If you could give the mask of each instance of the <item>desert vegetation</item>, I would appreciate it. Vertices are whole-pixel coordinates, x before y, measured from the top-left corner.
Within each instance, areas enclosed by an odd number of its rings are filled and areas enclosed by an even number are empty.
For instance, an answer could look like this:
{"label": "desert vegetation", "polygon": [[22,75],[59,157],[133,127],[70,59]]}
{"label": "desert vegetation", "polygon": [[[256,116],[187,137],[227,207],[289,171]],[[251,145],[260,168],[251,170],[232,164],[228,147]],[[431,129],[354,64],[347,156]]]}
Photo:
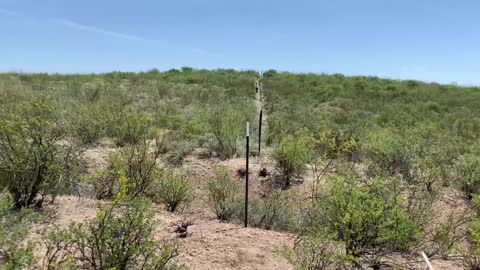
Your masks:
{"label": "desert vegetation", "polygon": [[[277,231],[293,237],[295,241],[272,247],[277,255],[295,269],[352,269],[423,268],[422,252],[432,261],[468,269],[479,269],[480,260],[480,89],[413,81],[399,81],[368,77],[347,77],[339,74],[331,75],[282,73],[272,70],[266,72],[223,70],[198,70],[186,67],[179,70],[79,75],[4,73],[0,78],[0,269],[183,269],[182,244],[189,239],[188,227],[196,227],[196,220],[218,220],[216,224],[241,224],[244,217],[245,172],[243,167],[245,122],[252,123],[250,154],[254,170],[250,170],[251,184],[248,224],[259,231]],[[58,199],[66,196],[95,201],[95,216],[68,224],[58,223],[53,219]],[[264,101],[263,149],[258,157],[258,116],[260,99]],[[109,149],[100,167],[95,169],[86,152]],[[183,219],[174,232],[162,231],[158,225],[171,218]]]}

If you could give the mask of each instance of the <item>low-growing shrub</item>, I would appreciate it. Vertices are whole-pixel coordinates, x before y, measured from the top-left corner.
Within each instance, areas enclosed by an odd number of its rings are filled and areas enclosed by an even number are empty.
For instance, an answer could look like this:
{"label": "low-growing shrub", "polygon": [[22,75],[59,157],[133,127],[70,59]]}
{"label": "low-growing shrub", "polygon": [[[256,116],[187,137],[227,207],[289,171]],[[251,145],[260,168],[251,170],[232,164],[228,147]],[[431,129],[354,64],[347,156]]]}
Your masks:
{"label": "low-growing shrub", "polygon": [[459,188],[462,190],[469,199],[473,198],[473,194],[480,194],[480,159],[477,155],[468,154],[459,158],[455,163],[455,171]]}
{"label": "low-growing shrub", "polygon": [[96,219],[83,223],[71,225],[68,229],[56,229],[51,232],[45,242],[46,250],[42,267],[49,270],[60,269],[84,269],[107,270],[113,269],[122,270],[132,269],[145,270],[167,270],[179,269],[173,260],[178,254],[178,246],[173,242],[158,243],[154,238],[156,224],[150,202],[142,199],[135,199],[131,201],[116,201],[102,209]]}
{"label": "low-growing shrub", "polygon": [[188,176],[174,169],[167,169],[162,172],[159,180],[156,181],[154,186],[153,191],[150,195],[154,201],[162,203],[166,206],[167,210],[171,212],[175,212],[178,208],[178,207],[187,205],[192,199],[193,188],[192,181],[188,177]]}
{"label": "low-growing shrub", "polygon": [[302,174],[304,171],[308,162],[312,157],[314,153],[315,140],[304,131],[301,131],[297,136],[287,135],[282,139],[274,151],[273,156],[279,169],[282,173],[284,177],[284,187],[289,187],[292,176]]}
{"label": "low-growing shrub", "polygon": [[41,217],[30,209],[24,208],[20,210],[13,210],[14,201],[12,196],[7,192],[5,191],[0,193],[0,269],[10,270],[23,269],[32,269],[35,263],[33,251],[34,249],[34,242],[26,240],[33,222],[34,222]]}
{"label": "low-growing shrub", "polygon": [[167,157],[168,162],[174,165],[181,165],[186,157],[194,150],[195,146],[195,144],[191,142],[187,141],[177,141],[173,143],[172,143],[170,147],[171,149],[168,158]]}
{"label": "low-growing shrub", "polygon": [[214,135],[216,143],[208,146],[215,148],[212,150],[215,151],[220,158],[224,159],[232,157],[237,153],[239,146],[239,140],[245,132],[245,123],[248,119],[248,115],[244,108],[243,108],[238,104],[226,104],[224,105],[220,105],[211,109],[208,114],[208,123],[209,131]]}
{"label": "low-growing shrub", "polygon": [[151,151],[149,142],[144,142],[139,144],[126,146],[113,154],[109,157],[109,164],[107,169],[101,172],[95,177],[93,177],[92,182],[94,189],[95,195],[97,199],[112,199],[113,195],[117,193],[119,188],[117,180],[120,173],[124,173],[128,179],[128,196],[135,197],[146,195],[151,188],[153,184],[160,176],[160,171],[157,165],[156,161],[160,153],[156,151]]}
{"label": "low-growing shrub", "polygon": [[[274,190],[262,199],[253,198],[249,200],[249,215],[248,219],[249,225],[269,230],[271,229],[294,232],[298,232],[302,229],[302,225],[304,217],[302,215],[302,203],[298,201],[299,193],[292,190],[285,191],[279,190]],[[244,206],[237,203],[236,220],[240,221],[244,219]]]}
{"label": "low-growing shrub", "polygon": [[470,227],[471,231],[470,235],[470,247],[467,253],[462,257],[462,263],[465,269],[472,270],[476,270],[480,269],[480,220],[477,218],[471,222]]}
{"label": "low-growing shrub", "polygon": [[81,151],[69,137],[62,120],[48,101],[41,99],[21,108],[21,113],[5,116],[0,119],[0,172],[0,189],[6,188],[13,196],[14,203],[17,208],[35,205],[40,208],[48,195],[53,197],[60,192],[68,190],[72,182],[76,181],[77,174],[80,163],[79,155]]}
{"label": "low-growing shrub", "polygon": [[414,149],[414,142],[410,142],[399,134],[389,129],[383,129],[372,133],[366,139],[363,150],[368,160],[367,163],[368,164],[367,171],[368,176],[372,177],[380,175],[389,175],[391,176],[399,174],[407,181],[412,181],[414,177],[412,175],[412,170],[414,162],[415,153]]}
{"label": "low-growing shrub", "polygon": [[371,179],[367,185],[355,176],[344,176],[333,179],[323,199],[318,201],[312,214],[308,231],[318,237],[322,237],[326,240],[339,242],[344,246],[346,256],[356,265],[359,258],[372,252],[377,255],[395,252],[406,251],[414,245],[419,235],[418,225],[412,220],[403,208],[402,199],[398,181],[394,179]]}
{"label": "low-growing shrub", "polygon": [[115,125],[112,125],[112,130],[107,133],[115,138],[113,139],[118,146],[124,146],[130,144],[136,144],[144,142],[147,138],[151,125],[151,121],[149,117],[144,114],[135,112],[124,112],[120,113],[115,122]]}
{"label": "low-growing shrub", "polygon": [[121,110],[112,103],[102,102],[101,103],[83,104],[76,106],[71,110],[68,118],[69,120],[69,124],[74,136],[84,144],[93,144],[103,137],[115,136],[114,128],[117,128],[117,124],[115,120],[121,114]]}
{"label": "low-growing shrub", "polygon": [[325,270],[348,269],[348,263],[342,245],[337,242],[335,242],[312,236],[306,236],[298,239],[295,243],[294,247],[292,248],[285,246],[276,251],[288,260],[293,265],[295,270]]}
{"label": "low-growing shrub", "polygon": [[232,178],[228,170],[224,167],[219,166],[215,168],[215,178],[209,181],[207,185],[208,193],[208,203],[213,209],[218,219],[223,220],[230,220],[233,216],[237,208],[238,203],[239,205],[240,188],[239,184]]}
{"label": "low-growing shrub", "polygon": [[70,117],[71,123],[71,127],[73,131],[75,136],[84,144],[90,144],[94,143],[103,136],[105,135],[105,124],[103,120],[105,116],[103,111],[96,105],[81,105],[75,108]]}

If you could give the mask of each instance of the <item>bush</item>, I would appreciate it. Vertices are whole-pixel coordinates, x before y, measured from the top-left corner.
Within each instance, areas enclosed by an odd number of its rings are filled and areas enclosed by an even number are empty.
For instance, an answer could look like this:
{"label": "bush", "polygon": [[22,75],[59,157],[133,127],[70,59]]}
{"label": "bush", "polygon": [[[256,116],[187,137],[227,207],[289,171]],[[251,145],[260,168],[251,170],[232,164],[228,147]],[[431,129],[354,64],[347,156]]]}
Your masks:
{"label": "bush", "polygon": [[465,194],[469,199],[472,199],[474,194],[480,194],[480,159],[477,155],[468,154],[461,157],[456,161],[454,165],[458,183],[459,187]]}
{"label": "bush", "polygon": [[471,222],[470,226],[471,231],[471,235],[469,235],[471,238],[471,244],[470,248],[467,253],[467,254],[464,255],[462,259],[463,259],[462,264],[463,262],[464,269],[472,270],[476,270],[480,269],[480,220],[477,218]]}
{"label": "bush", "polygon": [[196,148],[197,142],[193,141],[187,137],[183,131],[175,130],[161,129],[157,129],[152,131],[152,137],[155,137],[155,151],[161,154],[166,154],[168,162],[174,165],[181,165],[186,157]]}
{"label": "bush", "polygon": [[208,115],[208,124],[209,130],[214,136],[216,140],[216,143],[213,150],[223,159],[229,158],[237,154],[238,141],[244,133],[245,127],[246,117],[240,109],[231,104],[223,104],[225,105],[220,105],[211,109]]}
{"label": "bush", "polygon": [[[301,214],[302,207],[302,203],[298,201],[299,194],[293,190],[285,191],[279,191],[275,190],[265,197],[261,199],[256,199],[254,198],[249,201],[249,219],[248,221],[251,226],[263,228],[268,230],[273,229],[294,232],[298,232],[302,227],[302,222],[304,218]],[[237,204],[242,207],[237,207],[236,216],[236,220],[244,220],[244,215],[243,205]]]}
{"label": "bush", "polygon": [[96,219],[85,223],[71,225],[68,230],[56,229],[51,232],[45,242],[46,252],[42,268],[50,270],[57,269],[91,269],[106,270],[110,269],[123,270],[129,269],[148,270],[178,269],[173,260],[178,254],[178,249],[175,243],[171,242],[157,243],[154,236],[156,221],[153,219],[154,215],[149,202],[141,199],[135,199],[122,204],[117,201],[101,210]]}
{"label": "bush", "polygon": [[288,135],[284,137],[274,151],[273,156],[276,162],[277,166],[281,171],[285,178],[284,183],[284,188],[289,187],[292,176],[302,174],[306,168],[306,164],[312,159],[314,153],[315,141],[312,137],[307,134],[305,130],[296,136]]}
{"label": "bush", "polygon": [[15,207],[20,208],[35,205],[40,208],[48,194],[53,197],[58,193],[69,188],[71,183],[76,180],[79,164],[79,157],[80,151],[68,137],[61,118],[54,111],[53,107],[46,100],[38,100],[22,108],[21,113],[14,115],[8,115],[0,120],[0,177],[0,189],[6,188],[13,196]]}
{"label": "bush", "polygon": [[116,126],[112,126],[112,130],[108,133],[114,137],[115,143],[119,146],[124,146],[130,144],[137,144],[142,142],[146,140],[149,130],[151,126],[151,122],[150,118],[143,114],[134,112],[122,112],[118,118],[115,122]]}
{"label": "bush", "polygon": [[75,136],[84,144],[92,144],[97,142],[101,138],[108,135],[107,133],[111,132],[112,126],[117,126],[113,122],[114,117],[118,117],[118,113],[112,104],[106,103],[95,103],[93,104],[79,105],[73,109],[73,110],[70,114],[69,119],[71,128]]}
{"label": "bush", "polygon": [[338,241],[345,247],[345,253],[355,264],[362,255],[373,253],[378,255],[391,253],[397,251],[407,251],[415,242],[418,235],[419,229],[402,208],[402,199],[397,180],[389,179],[372,179],[368,185],[363,184],[359,179],[353,176],[334,178],[323,200],[317,202],[308,230],[318,237],[322,237],[327,240]]}
{"label": "bush", "polygon": [[165,204],[168,211],[175,212],[179,206],[188,204],[192,200],[193,186],[191,180],[185,175],[176,170],[172,169],[166,169],[162,174],[159,181],[158,181],[153,189],[153,193],[150,195],[155,202],[159,202]]}
{"label": "bush", "polygon": [[410,142],[404,137],[389,129],[383,129],[372,133],[368,136],[364,146],[364,151],[368,161],[367,173],[370,177],[374,177],[380,175],[392,176],[398,174],[402,175],[403,179],[407,181],[413,181],[412,171],[415,154],[413,147],[414,147],[414,142]]}
{"label": "bush", "polygon": [[127,146],[112,154],[109,158],[109,164],[107,169],[101,172],[95,177],[92,178],[95,195],[97,199],[112,199],[114,194],[118,191],[119,186],[117,180],[120,173],[124,173],[128,179],[128,196],[135,197],[146,195],[153,186],[154,182],[160,177],[160,171],[157,165],[156,161],[160,153],[157,151],[150,151],[150,143],[144,142],[140,144]]}
{"label": "bush", "polygon": [[0,195],[0,268],[5,270],[26,269],[32,269],[34,262],[34,257],[33,253],[34,247],[34,243],[26,240],[33,222],[39,219],[39,215],[26,208],[19,210],[13,210],[12,207],[14,203],[12,196],[6,192],[1,192]]}
{"label": "bush", "polygon": [[347,269],[348,263],[342,249],[342,246],[335,242],[310,236],[299,238],[294,245],[293,249],[285,246],[278,250],[278,253],[284,257],[293,265],[295,270],[326,270]]}
{"label": "bush", "polygon": [[194,150],[195,146],[194,144],[188,141],[177,141],[173,143],[172,142],[171,147],[170,154],[167,159],[169,163],[173,164],[174,165],[181,165],[186,157]]}
{"label": "bush", "polygon": [[207,185],[208,193],[208,204],[212,207],[216,214],[218,219],[223,220],[230,220],[233,216],[236,210],[239,203],[239,195],[240,187],[238,183],[233,179],[227,169],[220,166],[215,168],[215,178],[209,181]]}

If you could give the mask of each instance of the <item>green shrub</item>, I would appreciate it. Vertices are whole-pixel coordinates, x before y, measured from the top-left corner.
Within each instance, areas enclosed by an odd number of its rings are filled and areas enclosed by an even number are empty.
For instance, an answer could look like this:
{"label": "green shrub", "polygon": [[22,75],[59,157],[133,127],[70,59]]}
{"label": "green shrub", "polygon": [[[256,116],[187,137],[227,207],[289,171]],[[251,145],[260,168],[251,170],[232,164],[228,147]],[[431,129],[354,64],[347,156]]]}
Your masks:
{"label": "green shrub", "polygon": [[322,237],[327,240],[337,241],[343,244],[345,248],[345,254],[355,263],[360,257],[373,251],[379,254],[385,254],[400,251],[406,251],[414,244],[418,236],[419,228],[403,209],[402,200],[398,181],[391,179],[373,179],[366,185],[359,179],[353,176],[339,177],[332,180],[324,199],[317,201],[308,231],[318,237]]}
{"label": "green shrub", "polygon": [[91,179],[94,188],[94,192],[97,199],[112,199],[114,194],[118,191],[118,176],[123,172],[128,179],[128,195],[132,197],[145,196],[152,187],[154,183],[160,176],[160,171],[156,162],[160,152],[150,150],[150,143],[144,142],[140,144],[127,146],[110,155],[108,168],[101,172]]}
{"label": "green shrub", "polygon": [[123,270],[129,269],[148,270],[167,270],[179,269],[172,260],[178,255],[177,245],[173,242],[158,243],[155,239],[155,225],[154,214],[148,201],[140,199],[136,199],[121,204],[117,201],[101,210],[96,219],[83,223],[71,225],[67,230],[58,228],[52,231],[45,242],[46,252],[42,268],[50,270],[59,269],[85,269],[108,270],[112,269]]}
{"label": "green shrub", "polygon": [[49,194],[53,197],[58,193],[69,189],[72,182],[76,181],[77,174],[80,162],[78,157],[80,152],[73,140],[68,140],[68,134],[64,127],[62,119],[56,113],[51,104],[44,100],[38,100],[22,108],[20,113],[6,116],[0,119],[0,176],[0,189],[6,188],[13,195],[14,203],[17,208],[35,205],[41,207],[45,199]]}
{"label": "green shrub", "polygon": [[365,152],[369,162],[368,167],[368,174],[372,176],[385,174],[390,175],[400,174],[410,180],[413,154],[406,141],[401,136],[388,129],[384,129],[370,134],[367,138],[367,140],[364,146],[364,152]]}
{"label": "green shrub", "polygon": [[[294,232],[299,232],[302,227],[302,223],[304,218],[301,214],[302,210],[302,203],[298,201],[299,193],[292,190],[285,191],[275,190],[263,198],[259,199],[253,198],[249,200],[249,214],[248,221],[249,225],[269,230],[271,229]],[[236,218],[239,222],[244,219],[244,205],[238,204],[236,214]]]}
{"label": "green shrub", "polygon": [[83,104],[74,107],[69,116],[70,127],[76,137],[84,144],[92,144],[97,142],[100,138],[108,136],[115,136],[114,130],[117,126],[115,120],[121,112],[119,106],[112,103],[102,102],[101,103]]}
{"label": "green shrub", "polygon": [[176,141],[171,144],[170,147],[171,149],[168,158],[167,157],[168,162],[174,165],[178,165],[182,164],[185,158],[194,150],[195,146],[195,144],[191,142],[187,141]]}
{"label": "green shrub", "polygon": [[192,198],[193,188],[192,181],[188,177],[177,170],[173,169],[166,169],[161,175],[159,180],[155,184],[151,196],[155,202],[159,202],[164,204],[169,212],[175,212],[178,208],[180,206],[188,204]]}
{"label": "green shrub", "polygon": [[89,106],[80,106],[73,111],[70,117],[72,120],[72,128],[75,135],[79,138],[82,143],[86,144],[90,144],[94,143],[105,134],[104,128],[104,124],[102,120],[104,116],[103,114],[96,105],[91,105]]}
{"label": "green shrub", "polygon": [[312,159],[314,152],[315,140],[304,131],[301,131],[297,136],[289,135],[284,137],[274,151],[273,156],[277,166],[285,177],[284,187],[289,187],[292,176],[302,174],[306,168],[306,164]]}
{"label": "green shrub", "polygon": [[480,159],[477,155],[468,154],[459,158],[455,163],[455,171],[459,187],[465,194],[470,200],[474,194],[480,194]]}
{"label": "green shrub", "polygon": [[122,112],[118,117],[115,122],[115,126],[112,126],[112,130],[108,133],[114,137],[115,143],[119,146],[124,146],[130,144],[135,144],[140,143],[146,140],[151,126],[151,119],[144,114],[133,112]]}
{"label": "green shrub", "polygon": [[248,114],[244,110],[246,109],[241,109],[239,105],[225,104],[213,108],[209,111],[208,118],[208,124],[209,130],[214,136],[216,140],[216,144],[211,146],[215,149],[213,149],[222,159],[229,158],[237,154],[239,144],[238,140],[245,134],[245,124],[248,118]]}
{"label": "green shrub", "polygon": [[295,270],[327,270],[348,269],[348,263],[341,245],[335,242],[316,237],[310,235],[298,239],[295,243],[294,247],[292,248],[285,246],[278,250],[278,253],[284,257],[293,265]]}
{"label": "green shrub", "polygon": [[233,216],[235,212],[238,207],[240,193],[239,195],[240,188],[239,184],[232,178],[228,170],[224,167],[219,166],[215,168],[215,178],[209,181],[207,185],[208,193],[208,203],[213,209],[218,219],[223,220],[230,220]]}
{"label": "green shrub", "polygon": [[30,209],[13,210],[12,207],[14,203],[13,198],[8,192],[1,192],[0,195],[0,268],[5,270],[28,269],[32,269],[35,264],[33,252],[35,246],[33,242],[26,240],[32,225],[32,223],[39,219],[39,215],[35,213]]}
{"label": "green shrub", "polygon": [[269,69],[271,70],[268,70],[263,73],[263,77],[266,78],[268,78],[273,77],[277,75],[277,71],[273,69]]}
{"label": "green shrub", "polygon": [[470,248],[467,252],[462,259],[462,263],[465,269],[472,270],[476,270],[480,269],[480,219],[476,218],[470,223],[470,229],[471,231],[469,236],[471,240]]}

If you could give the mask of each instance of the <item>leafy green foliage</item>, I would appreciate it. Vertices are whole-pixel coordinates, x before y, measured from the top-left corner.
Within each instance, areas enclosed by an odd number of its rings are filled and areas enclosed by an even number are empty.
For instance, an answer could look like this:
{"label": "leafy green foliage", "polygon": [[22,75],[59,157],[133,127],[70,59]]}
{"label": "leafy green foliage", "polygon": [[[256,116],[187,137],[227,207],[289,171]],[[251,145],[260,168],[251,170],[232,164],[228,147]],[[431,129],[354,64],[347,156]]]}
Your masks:
{"label": "leafy green foliage", "polygon": [[134,199],[122,207],[115,202],[101,210],[96,219],[83,223],[71,225],[68,229],[56,229],[51,232],[45,243],[47,247],[43,265],[44,269],[96,269],[100,270],[115,269],[169,270],[178,268],[172,261],[178,254],[177,245],[171,242],[159,243],[154,239],[155,227],[154,215],[149,202],[141,199]]}
{"label": "leafy green foliage", "polygon": [[179,207],[188,204],[192,199],[193,188],[192,181],[188,177],[188,176],[175,169],[167,169],[162,172],[159,180],[156,181],[151,193],[150,194],[154,201],[162,203],[166,206],[167,210],[171,212],[175,212]]}
{"label": "leafy green foliage", "polygon": [[355,260],[361,256],[372,252],[379,253],[408,250],[415,242],[418,235],[419,229],[403,208],[398,182],[392,179],[372,179],[370,183],[363,183],[357,178],[352,176],[333,178],[324,200],[319,200],[316,206],[309,230],[313,233],[334,241],[340,241],[345,247],[345,254]]}
{"label": "leafy green foliage", "polygon": [[114,136],[116,144],[119,146],[123,146],[129,144],[136,144],[145,141],[149,130],[151,121],[148,117],[140,113],[130,112],[121,114],[116,120],[117,122],[112,131],[112,135]]}
{"label": "leafy green foliage", "polygon": [[471,238],[470,249],[467,253],[463,258],[463,263],[464,269],[474,270],[479,269],[480,269],[480,218],[479,220],[478,217],[471,222],[470,227],[471,231],[470,234]]}
{"label": "leafy green foliage", "polygon": [[468,198],[472,198],[474,194],[480,194],[480,157],[472,154],[468,154],[461,157],[456,161],[455,166],[455,171],[458,178],[458,184],[460,188],[465,194]]}
{"label": "leafy green foliage", "polygon": [[332,270],[346,268],[349,266],[345,255],[341,245],[337,243],[310,235],[302,238],[295,242],[293,249],[285,246],[278,250],[278,253],[284,257],[294,266],[296,270]]}
{"label": "leafy green foliage", "polygon": [[[228,107],[232,104],[238,105],[238,110],[228,119],[241,123],[239,132],[231,136],[242,136],[245,119],[254,123],[253,97],[252,86],[258,76],[254,71],[236,72],[232,70],[198,70],[185,67],[182,72],[160,72],[156,70],[140,73],[115,72],[97,75],[58,75],[36,74],[0,74],[0,118],[7,113],[19,114],[19,103],[29,103],[39,97],[43,97],[48,100],[55,100],[58,105],[55,109],[61,115],[60,119],[69,121],[68,125],[62,121],[59,125],[71,129],[75,137],[85,144],[92,144],[104,137],[112,139],[118,146],[141,143],[145,138],[152,139],[150,132],[155,129],[167,129],[183,133],[182,139],[195,145],[208,135],[212,134],[208,122],[210,109],[216,107]],[[181,149],[173,159],[174,163],[181,162],[183,156],[189,153],[188,149]],[[178,145],[183,145],[179,140]]]}
{"label": "leafy green foliage", "polygon": [[73,108],[69,115],[70,125],[74,135],[84,144],[95,144],[100,138],[105,137],[109,134],[113,134],[114,121],[119,112],[115,112],[115,108],[109,103],[104,102],[99,103],[79,105]]}
{"label": "leafy green foliage", "polygon": [[239,200],[239,195],[240,187],[238,183],[233,179],[227,169],[219,166],[215,168],[215,178],[209,181],[207,186],[208,192],[208,202],[215,212],[215,213],[220,220],[230,220],[233,216],[235,212],[238,208]]}
{"label": "leafy green foliage", "polygon": [[120,188],[116,194],[114,200],[110,203],[102,205],[96,218],[85,223],[73,224],[67,229],[54,228],[45,240],[46,251],[43,262],[43,268],[51,270],[56,269],[89,269],[108,270],[115,269],[168,270],[179,269],[173,260],[178,254],[178,248],[175,242],[158,243],[155,239],[155,226],[157,222],[154,218],[154,213],[149,200],[142,198],[133,198],[128,195],[129,181],[122,172],[118,179]]}
{"label": "leafy green foliage", "polygon": [[300,132],[297,136],[289,135],[283,138],[278,146],[275,150],[274,154],[274,158],[277,164],[277,166],[285,177],[285,181],[284,186],[287,187],[289,186],[291,177],[295,174],[302,174],[306,167],[307,162],[311,160],[314,153],[315,141],[313,138],[304,132]]}
{"label": "leafy green foliage", "polygon": [[127,146],[114,153],[110,156],[108,168],[92,178],[92,182],[94,189],[95,195],[97,199],[112,199],[119,189],[117,179],[123,172],[128,179],[128,195],[132,197],[137,197],[145,195],[149,192],[158,178],[160,178],[160,171],[157,165],[156,161],[160,153],[157,151],[150,151],[150,143],[145,142],[140,144]]}
{"label": "leafy green foliage", "polygon": [[[299,194],[293,190],[274,190],[261,199],[255,198],[251,198],[249,202],[249,214],[248,221],[249,225],[260,228],[286,231],[293,232],[301,232],[304,217],[302,216],[303,204],[298,201]],[[243,206],[239,203],[239,208],[236,212],[236,221],[242,221],[244,218],[244,211]]]}
{"label": "leafy green foliage", "polygon": [[245,103],[241,104],[235,103],[237,104],[227,104],[212,108],[209,112],[208,119],[209,131],[215,136],[216,143],[213,148],[221,158],[229,158],[238,153],[239,143],[239,139],[243,137],[246,122],[253,111],[253,109],[248,110]]}
{"label": "leafy green foliage", "polygon": [[31,269],[35,264],[33,251],[35,246],[33,242],[25,240],[27,237],[32,224],[41,217],[30,209],[24,208],[20,210],[13,210],[12,208],[14,204],[13,198],[8,192],[2,192],[0,195],[0,268],[5,270],[24,269]]}
{"label": "leafy green foliage", "polygon": [[[319,142],[320,150],[324,149],[330,153],[329,157],[349,157],[350,160],[367,164],[367,173],[370,178],[380,175],[400,175],[411,184],[417,184],[418,174],[433,173],[421,179],[427,187],[433,178],[439,178],[438,182],[446,185],[450,184],[452,175],[448,172],[459,155],[466,153],[472,153],[479,138],[480,93],[476,87],[469,88],[450,85],[427,84],[415,81],[398,81],[381,79],[374,77],[347,77],[339,74],[329,75],[277,73],[273,76],[267,76],[265,72],[262,81],[266,102],[265,106],[268,124],[268,142],[275,144],[288,134],[293,134],[305,127]],[[345,141],[349,150],[341,152]],[[424,167],[425,162],[430,163],[428,171]]]}
{"label": "leafy green foliage", "polygon": [[22,107],[20,114],[10,114],[0,119],[0,176],[0,189],[6,188],[13,196],[15,207],[19,208],[27,206],[42,206],[45,197],[49,195],[54,196],[58,193],[70,189],[69,185],[78,175],[80,149],[75,146],[75,141],[64,142],[69,137],[60,117],[49,102],[42,99]]}

